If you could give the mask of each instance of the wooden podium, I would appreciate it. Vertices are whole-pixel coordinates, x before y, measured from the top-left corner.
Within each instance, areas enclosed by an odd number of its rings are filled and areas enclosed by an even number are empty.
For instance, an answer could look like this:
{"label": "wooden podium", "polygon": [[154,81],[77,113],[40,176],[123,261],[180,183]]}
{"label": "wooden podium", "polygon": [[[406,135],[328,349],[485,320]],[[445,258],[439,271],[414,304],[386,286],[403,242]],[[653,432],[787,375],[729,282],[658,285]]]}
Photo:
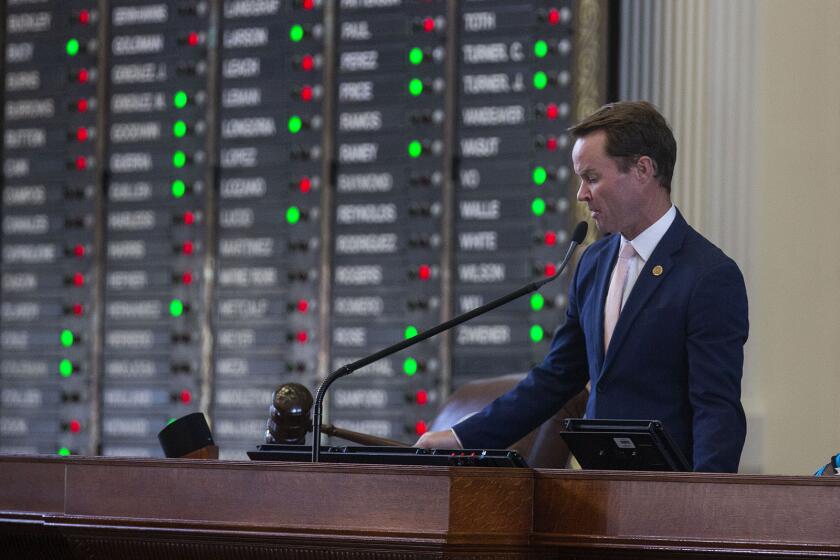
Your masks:
{"label": "wooden podium", "polygon": [[561,558],[743,558],[840,557],[840,478],[598,472],[542,470],[232,462],[182,459],[160,460],[0,456],[0,558],[153,559],[302,559]]}

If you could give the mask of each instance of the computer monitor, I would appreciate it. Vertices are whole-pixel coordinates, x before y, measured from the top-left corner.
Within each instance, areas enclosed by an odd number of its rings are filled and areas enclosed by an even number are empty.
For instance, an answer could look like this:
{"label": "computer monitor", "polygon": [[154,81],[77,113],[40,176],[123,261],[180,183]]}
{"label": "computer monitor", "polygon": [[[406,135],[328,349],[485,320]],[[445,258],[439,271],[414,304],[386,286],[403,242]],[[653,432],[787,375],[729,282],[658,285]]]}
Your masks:
{"label": "computer monitor", "polygon": [[580,465],[586,469],[657,471],[692,471],[691,466],[659,421],[653,420],[566,419],[561,435]]}

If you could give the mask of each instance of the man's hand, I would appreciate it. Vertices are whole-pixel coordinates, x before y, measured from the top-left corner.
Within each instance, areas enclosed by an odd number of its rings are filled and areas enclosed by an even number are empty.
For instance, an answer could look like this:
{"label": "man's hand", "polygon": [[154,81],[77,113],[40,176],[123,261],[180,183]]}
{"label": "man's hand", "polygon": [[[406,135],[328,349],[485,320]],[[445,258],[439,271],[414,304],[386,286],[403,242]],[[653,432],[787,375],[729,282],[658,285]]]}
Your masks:
{"label": "man's hand", "polygon": [[414,445],[414,447],[429,449],[461,449],[461,446],[450,428],[446,430],[427,432],[420,437]]}

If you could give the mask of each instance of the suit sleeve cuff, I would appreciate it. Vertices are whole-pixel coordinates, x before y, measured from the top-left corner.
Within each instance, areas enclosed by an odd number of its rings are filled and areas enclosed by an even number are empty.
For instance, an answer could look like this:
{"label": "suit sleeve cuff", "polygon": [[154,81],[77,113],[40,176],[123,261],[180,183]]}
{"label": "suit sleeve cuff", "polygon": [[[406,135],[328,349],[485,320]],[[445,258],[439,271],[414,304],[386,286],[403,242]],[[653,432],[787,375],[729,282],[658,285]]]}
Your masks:
{"label": "suit sleeve cuff", "polygon": [[450,430],[452,434],[460,449],[464,449],[464,447],[457,433],[454,429],[455,428],[450,428]]}

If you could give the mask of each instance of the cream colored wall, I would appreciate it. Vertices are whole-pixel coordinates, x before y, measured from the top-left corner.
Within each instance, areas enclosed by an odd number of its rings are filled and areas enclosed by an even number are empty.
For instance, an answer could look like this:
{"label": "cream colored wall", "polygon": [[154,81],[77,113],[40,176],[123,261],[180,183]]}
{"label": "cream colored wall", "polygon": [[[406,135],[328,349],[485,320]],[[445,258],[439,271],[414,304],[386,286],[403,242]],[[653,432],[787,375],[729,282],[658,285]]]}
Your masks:
{"label": "cream colored wall", "polygon": [[757,130],[755,150],[757,180],[749,197],[755,205],[751,289],[751,366],[764,409],[763,452],[764,473],[807,474],[840,450],[840,223],[840,63],[837,58],[840,51],[840,2],[829,0],[798,2],[775,0],[758,2],[756,101]]}
{"label": "cream colored wall", "polygon": [[748,419],[747,442],[741,464],[742,472],[809,475],[840,448],[840,68],[840,2],[834,0],[630,0],[624,4],[622,48],[622,98],[647,99],[658,105],[674,127],[680,149],[674,180],[674,200],[692,224],[737,261],[746,278],[750,304],[751,333],[747,344],[742,398]]}

